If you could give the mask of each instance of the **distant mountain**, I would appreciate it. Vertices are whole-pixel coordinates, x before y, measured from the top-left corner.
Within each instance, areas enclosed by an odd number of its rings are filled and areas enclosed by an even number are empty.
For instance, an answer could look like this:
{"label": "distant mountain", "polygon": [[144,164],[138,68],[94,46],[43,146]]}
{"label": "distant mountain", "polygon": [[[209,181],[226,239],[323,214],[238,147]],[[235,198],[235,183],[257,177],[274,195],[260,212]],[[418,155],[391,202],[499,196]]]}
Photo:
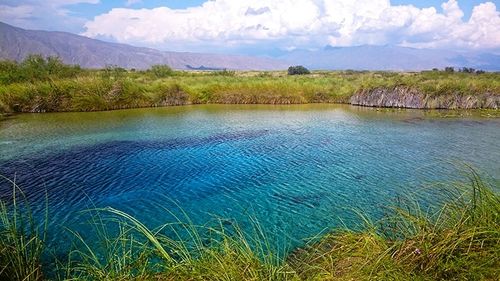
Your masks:
{"label": "distant mountain", "polygon": [[297,50],[286,53],[276,59],[246,56],[180,52],[166,52],[148,48],[135,47],[129,45],[106,42],[65,32],[56,32],[27,30],[19,28],[0,22],[0,59],[7,59],[20,61],[30,54],[41,54],[45,56],[58,56],[67,64],[77,64],[86,68],[101,68],[111,64],[126,68],[146,69],[155,64],[166,64],[176,69],[193,70],[216,70],[220,69],[243,70],[278,70],[285,69],[292,65],[303,65],[311,69],[396,70],[423,70],[435,68],[443,68],[447,66],[462,67],[471,67],[479,69],[494,71],[500,70],[500,50],[485,52],[421,49],[392,46],[372,46],[368,45],[353,47],[334,47],[328,46],[319,51]]}
{"label": "distant mountain", "polygon": [[19,28],[0,22],[0,59],[7,59],[20,61],[30,54],[41,54],[45,56],[58,56],[66,63],[79,65],[86,68],[101,68],[111,64],[126,68],[146,69],[155,64],[166,64],[176,69],[222,69],[245,70],[269,70],[286,69],[289,64],[279,60],[256,57],[229,55],[180,52],[165,52],[153,49],[136,47],[128,45],[106,42],[64,32],[56,32],[27,30]]}
{"label": "distant mountain", "polygon": [[433,68],[443,68],[447,66],[462,67],[471,67],[479,69],[494,71],[500,70],[500,50],[496,50],[489,53],[484,52],[429,49],[421,49],[391,46],[378,46],[364,45],[353,47],[334,47],[328,46],[321,50],[316,51],[296,50],[284,55],[279,58],[287,61],[291,63],[300,64],[312,69],[342,69],[365,70],[429,70]]}

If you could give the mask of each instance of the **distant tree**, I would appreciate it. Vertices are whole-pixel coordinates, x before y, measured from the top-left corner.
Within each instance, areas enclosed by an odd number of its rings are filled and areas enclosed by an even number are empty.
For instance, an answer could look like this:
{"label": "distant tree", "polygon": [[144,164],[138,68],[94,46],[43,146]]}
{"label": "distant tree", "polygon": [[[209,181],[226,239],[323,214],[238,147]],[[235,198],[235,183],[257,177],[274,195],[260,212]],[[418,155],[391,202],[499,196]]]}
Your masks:
{"label": "distant tree", "polygon": [[116,65],[106,65],[106,66],[103,70],[103,75],[105,78],[112,79],[117,79],[122,78],[127,71],[125,68],[120,67]]}
{"label": "distant tree", "polygon": [[434,68],[431,70],[435,72],[438,71],[440,70],[437,68]]}
{"label": "distant tree", "polygon": [[152,73],[155,77],[160,78],[171,76],[175,73],[174,72],[170,66],[166,65],[154,65],[147,71],[151,73]]}
{"label": "distant tree", "polygon": [[47,78],[49,73],[47,63],[45,59],[42,55],[38,54],[31,54],[25,58],[21,64],[21,73],[24,78],[28,80],[42,80]]}
{"label": "distant tree", "polygon": [[72,77],[76,76],[80,71],[81,73],[81,69],[79,65],[68,65],[64,64],[62,60],[58,57],[50,56],[46,58],[46,69],[49,75],[61,78],[65,78]]}
{"label": "distant tree", "polygon": [[64,65],[62,61],[59,57],[54,57],[50,56],[46,58],[46,68],[49,74],[55,74],[61,72],[62,68],[63,70]]}
{"label": "distant tree", "polygon": [[475,71],[475,69],[473,68],[464,67],[458,71],[461,71],[459,72],[468,73],[474,73]]}
{"label": "distant tree", "polygon": [[225,69],[222,70],[220,70],[211,72],[212,75],[219,76],[235,76],[237,72]]}
{"label": "distant tree", "polygon": [[447,72],[451,73],[454,72],[454,67],[445,67],[444,71]]}
{"label": "distant tree", "polygon": [[288,69],[288,75],[299,75],[310,74],[310,71],[308,69],[301,65],[297,66],[290,66]]}
{"label": "distant tree", "polygon": [[483,74],[486,72],[483,70],[476,70],[476,72],[474,73],[479,74]]}

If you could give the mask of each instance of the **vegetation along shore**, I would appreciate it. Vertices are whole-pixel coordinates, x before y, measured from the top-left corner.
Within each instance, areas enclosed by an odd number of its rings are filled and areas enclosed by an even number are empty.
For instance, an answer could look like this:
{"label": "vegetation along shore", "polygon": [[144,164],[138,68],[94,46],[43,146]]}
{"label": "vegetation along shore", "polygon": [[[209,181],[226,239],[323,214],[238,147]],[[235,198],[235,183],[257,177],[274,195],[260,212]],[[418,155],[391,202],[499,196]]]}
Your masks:
{"label": "vegetation along shore", "polygon": [[290,104],[313,103],[343,103],[357,105],[381,107],[466,109],[481,108],[498,109],[500,105],[500,73],[488,73],[466,69],[458,71],[452,69],[402,73],[392,72],[346,71],[317,71],[302,75],[289,75],[286,71],[260,72],[238,72],[225,70],[203,71],[175,71],[164,65],[158,65],[146,70],[139,71],[113,67],[93,70],[83,69],[78,66],[64,65],[56,58],[45,58],[35,55],[27,58],[21,63],[6,61],[0,62],[0,113],[32,112],[92,111],[177,105],[217,103],[224,104]]}
{"label": "vegetation along shore", "polygon": [[[111,208],[96,209],[85,212],[92,214],[91,224],[100,241],[87,241],[86,234],[68,230],[73,239],[74,249],[63,255],[50,255],[52,250],[45,247],[47,226],[34,221],[28,202],[18,186],[12,181],[12,197],[0,200],[0,279],[5,280],[363,280],[495,280],[500,274],[500,201],[497,185],[484,182],[473,170],[467,180],[448,185],[436,185],[431,187],[442,195],[441,202],[430,206],[423,203],[422,196],[409,196],[399,199],[395,205],[387,207],[387,215],[374,223],[359,210],[358,215],[362,225],[355,229],[339,228],[313,239],[303,247],[290,251],[276,251],[271,248],[264,229],[254,219],[250,231],[244,231],[233,220],[217,219],[205,225],[194,225],[187,216],[154,229],[148,227],[127,213]],[[46,210],[46,220],[50,215],[50,210]]]}

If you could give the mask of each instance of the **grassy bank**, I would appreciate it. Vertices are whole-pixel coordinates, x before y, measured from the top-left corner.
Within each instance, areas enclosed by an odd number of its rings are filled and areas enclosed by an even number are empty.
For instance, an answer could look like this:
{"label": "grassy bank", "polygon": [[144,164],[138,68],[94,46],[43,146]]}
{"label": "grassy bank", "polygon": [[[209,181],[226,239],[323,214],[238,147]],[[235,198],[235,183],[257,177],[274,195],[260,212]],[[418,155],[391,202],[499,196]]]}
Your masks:
{"label": "grassy bank", "polygon": [[250,230],[243,232],[236,223],[221,219],[204,226],[194,225],[187,216],[156,229],[151,229],[127,214],[112,208],[92,210],[92,224],[101,241],[87,241],[81,233],[73,232],[74,248],[66,255],[68,259],[56,261],[42,269],[40,261],[41,253],[51,249],[44,249],[44,226],[33,223],[27,203],[13,182],[13,200],[0,203],[0,280],[46,280],[49,271],[55,280],[231,280],[464,280],[495,280],[500,273],[500,196],[492,190],[498,189],[483,182],[475,172],[470,173],[467,182],[444,186],[440,194],[445,194],[446,204],[424,208],[417,197],[401,199],[394,205],[387,208],[387,214],[382,220],[372,223],[360,213],[360,220],[366,223],[359,230],[337,229],[288,254],[277,252],[268,244],[265,232],[254,219]]}
{"label": "grassy bank", "polygon": [[134,71],[117,68],[110,68],[98,70],[83,70],[77,67],[58,65],[54,62],[41,63],[36,61],[16,66],[0,62],[0,113],[27,112],[91,111],[190,104],[220,103],[227,104],[289,104],[312,103],[349,103],[350,97],[356,93],[382,88],[387,89],[406,87],[430,96],[461,96],[500,95],[500,73],[466,73],[435,71],[412,73],[336,71],[332,72],[315,72],[311,74],[290,76],[285,72],[237,72],[230,71],[194,72],[174,71],[165,67],[158,67],[145,71]]}

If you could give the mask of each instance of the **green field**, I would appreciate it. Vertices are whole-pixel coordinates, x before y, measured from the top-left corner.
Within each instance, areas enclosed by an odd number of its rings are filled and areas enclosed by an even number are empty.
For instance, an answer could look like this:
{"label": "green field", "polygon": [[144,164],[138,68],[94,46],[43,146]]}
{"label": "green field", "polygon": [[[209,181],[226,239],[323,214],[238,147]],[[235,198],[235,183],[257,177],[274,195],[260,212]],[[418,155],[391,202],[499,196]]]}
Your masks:
{"label": "green field", "polygon": [[500,95],[500,73],[475,73],[432,71],[412,73],[349,71],[315,71],[310,74],[289,76],[285,71],[268,72],[202,71],[174,71],[166,66],[157,66],[145,71],[127,70],[115,67],[97,70],[85,70],[75,66],[64,65],[57,60],[38,57],[31,57],[22,63],[0,62],[0,113],[27,112],[94,111],[143,107],[153,107],[174,105],[215,103],[230,104],[289,104],[312,103],[348,103],[351,96],[359,91],[383,88],[392,89],[397,86],[416,90],[430,96],[457,96]]}

